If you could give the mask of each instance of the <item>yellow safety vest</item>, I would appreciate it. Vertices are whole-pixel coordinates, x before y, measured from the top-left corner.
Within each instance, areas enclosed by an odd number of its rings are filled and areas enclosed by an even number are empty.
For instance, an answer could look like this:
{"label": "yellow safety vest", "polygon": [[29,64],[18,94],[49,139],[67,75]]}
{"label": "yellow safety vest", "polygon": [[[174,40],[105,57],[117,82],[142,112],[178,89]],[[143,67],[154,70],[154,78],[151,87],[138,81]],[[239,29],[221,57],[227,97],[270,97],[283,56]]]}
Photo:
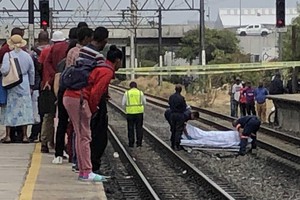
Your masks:
{"label": "yellow safety vest", "polygon": [[144,112],[143,97],[143,92],[137,89],[137,88],[133,88],[125,92],[127,100],[126,103],[126,113],[129,114],[137,114],[142,113]]}

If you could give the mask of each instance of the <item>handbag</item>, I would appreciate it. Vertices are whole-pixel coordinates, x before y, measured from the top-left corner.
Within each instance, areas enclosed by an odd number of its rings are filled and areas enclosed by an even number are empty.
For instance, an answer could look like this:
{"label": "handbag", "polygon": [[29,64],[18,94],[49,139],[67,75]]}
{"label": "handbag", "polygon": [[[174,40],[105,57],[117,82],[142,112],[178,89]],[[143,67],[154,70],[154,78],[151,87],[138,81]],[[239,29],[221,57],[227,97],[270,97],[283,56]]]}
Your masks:
{"label": "handbag", "polygon": [[23,79],[22,73],[19,62],[17,58],[13,58],[9,52],[9,61],[10,65],[9,67],[9,71],[7,75],[3,76],[2,81],[2,86],[6,89],[10,89],[22,83]]}
{"label": "handbag", "polygon": [[2,85],[2,75],[0,78],[1,82],[0,80],[0,106],[6,105],[7,101],[7,91]]}
{"label": "handbag", "polygon": [[43,90],[40,92],[40,96],[38,98],[38,105],[39,113],[40,115],[49,114],[55,114],[56,110],[56,104],[55,106],[56,98],[54,92],[51,90]]}

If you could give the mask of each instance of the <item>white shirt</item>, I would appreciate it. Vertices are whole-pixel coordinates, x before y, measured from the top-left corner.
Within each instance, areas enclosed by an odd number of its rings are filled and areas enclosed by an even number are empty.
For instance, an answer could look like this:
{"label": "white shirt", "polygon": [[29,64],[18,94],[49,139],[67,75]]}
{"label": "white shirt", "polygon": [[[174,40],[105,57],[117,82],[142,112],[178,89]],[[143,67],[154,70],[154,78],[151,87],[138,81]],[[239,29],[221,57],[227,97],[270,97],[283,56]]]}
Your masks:
{"label": "white shirt", "polygon": [[232,94],[234,94],[234,100],[239,101],[240,99],[240,91],[242,87],[242,86],[241,82],[240,84],[234,84],[232,87]]}

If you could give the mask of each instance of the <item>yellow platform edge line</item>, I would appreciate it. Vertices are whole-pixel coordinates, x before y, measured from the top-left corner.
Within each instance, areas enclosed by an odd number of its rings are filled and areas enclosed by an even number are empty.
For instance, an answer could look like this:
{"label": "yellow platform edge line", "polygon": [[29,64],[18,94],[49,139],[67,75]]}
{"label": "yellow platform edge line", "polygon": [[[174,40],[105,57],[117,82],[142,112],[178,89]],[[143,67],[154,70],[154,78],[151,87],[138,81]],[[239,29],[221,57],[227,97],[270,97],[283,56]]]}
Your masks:
{"label": "yellow platform edge line", "polygon": [[20,200],[32,200],[34,190],[37,178],[41,164],[42,155],[41,152],[41,143],[37,143],[35,146],[34,153],[33,151],[30,167],[20,194],[19,199]]}

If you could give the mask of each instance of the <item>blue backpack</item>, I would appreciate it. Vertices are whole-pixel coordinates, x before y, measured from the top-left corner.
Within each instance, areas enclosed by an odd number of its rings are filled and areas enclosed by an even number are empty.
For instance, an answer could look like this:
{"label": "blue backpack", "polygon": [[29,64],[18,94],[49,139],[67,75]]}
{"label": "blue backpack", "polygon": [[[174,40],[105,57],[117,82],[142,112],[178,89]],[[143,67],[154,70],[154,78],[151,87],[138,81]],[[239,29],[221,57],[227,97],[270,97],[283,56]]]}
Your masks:
{"label": "blue backpack", "polygon": [[82,58],[77,60],[75,65],[68,67],[63,71],[61,75],[59,84],[61,89],[65,90],[66,89],[75,90],[79,90],[87,86],[88,86],[88,84],[89,76],[93,69],[97,68],[97,62],[94,60],[86,59]]}

